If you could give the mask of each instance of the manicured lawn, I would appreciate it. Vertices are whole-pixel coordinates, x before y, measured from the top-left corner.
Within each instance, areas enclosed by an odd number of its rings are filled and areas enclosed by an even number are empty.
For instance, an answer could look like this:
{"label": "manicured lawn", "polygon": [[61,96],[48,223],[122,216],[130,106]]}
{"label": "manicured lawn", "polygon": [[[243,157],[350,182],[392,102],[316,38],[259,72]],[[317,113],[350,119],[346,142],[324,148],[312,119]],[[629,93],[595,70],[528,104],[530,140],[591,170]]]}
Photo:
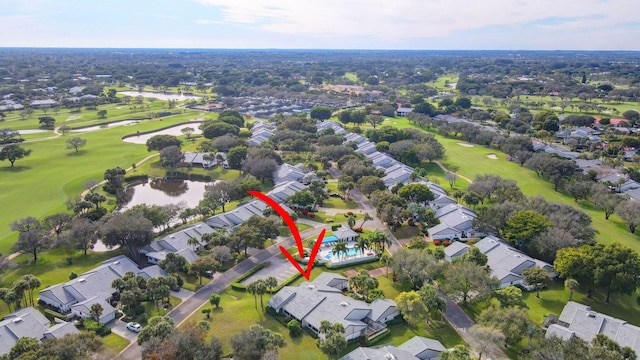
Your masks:
{"label": "manicured lawn", "polygon": [[347,201],[346,201],[341,198],[340,198],[329,197],[329,198],[324,200],[324,207],[329,208],[348,210],[358,209],[358,205],[353,200]]}
{"label": "manicured lawn", "polygon": [[[591,216],[594,228],[598,229],[597,240],[605,243],[618,242],[640,251],[640,237],[629,232],[625,224],[616,216],[612,215],[609,220],[605,220],[604,213],[593,208],[590,203],[583,201],[577,203],[569,196],[563,193],[554,191],[553,185],[530,170],[523,167],[516,163],[506,161],[505,154],[497,150],[491,149],[476,145],[472,147],[464,147],[457,144],[461,140],[445,138],[433,133],[446,149],[445,157],[441,161],[446,167],[453,165],[460,167],[458,173],[472,179],[479,174],[497,174],[505,178],[516,180],[523,193],[529,196],[541,195],[549,201],[565,203],[577,206]],[[396,118],[385,121],[384,125],[389,125],[401,128],[412,127],[417,128],[405,118]],[[497,155],[498,160],[492,160],[487,157],[488,153]],[[457,183],[462,185],[463,181],[459,179]],[[447,182],[441,185],[448,187]]]}
{"label": "manicured lawn", "polygon": [[[575,291],[573,297],[573,301],[590,306],[596,311],[602,313],[625,320],[635,325],[640,326],[640,311],[637,304],[636,299],[640,293],[637,292],[631,295],[615,294],[611,294],[610,304],[605,304],[606,294],[599,292],[594,292],[593,297],[588,299],[585,293]],[[553,314],[560,315],[569,297],[569,291],[565,289],[562,281],[554,281],[549,288],[540,292],[540,299],[536,298],[535,292],[526,292],[523,297],[529,308],[529,314],[531,319],[541,324],[548,314]]]}
{"label": "manicured lawn", "polygon": [[[101,253],[89,253],[86,257],[79,251],[57,248],[41,255],[35,263],[32,260],[32,254],[22,254],[13,261],[18,265],[14,270],[10,270],[2,274],[2,279],[0,282],[0,287],[6,287],[11,288],[14,281],[26,274],[32,274],[41,279],[42,286],[37,290],[40,290],[48,286],[69,281],[69,275],[73,272],[79,275],[95,267],[101,262],[115,256],[122,254],[122,250],[117,250]],[[9,313],[6,305],[3,301],[0,305],[0,315]],[[72,264],[68,265],[67,260],[68,256],[72,258]]]}
{"label": "manicured lawn", "polygon": [[129,345],[129,341],[126,339],[114,333],[113,333],[101,338],[105,349],[108,349],[112,351],[116,354],[120,352]]}
{"label": "manicured lawn", "polygon": [[[306,333],[300,338],[292,339],[289,335],[286,327],[267,314],[260,310],[260,302],[258,298],[258,310],[255,309],[253,295],[228,288],[221,293],[220,309],[213,309],[210,320],[211,326],[208,336],[214,336],[223,342],[224,355],[230,354],[232,350],[229,342],[232,336],[239,333],[253,324],[259,324],[264,327],[282,334],[287,345],[279,350],[280,358],[285,359],[317,359],[325,357],[317,347],[313,338]],[[186,321],[198,321],[207,318],[204,314],[197,312]],[[263,299],[266,305],[270,295],[265,295]]]}
{"label": "manicured lawn", "polygon": [[[140,131],[146,131],[186,121],[194,116],[193,111],[159,120],[148,120],[135,125],[118,127],[90,132],[62,136],[54,139],[22,144],[27,149],[33,150],[31,156],[17,161],[12,169],[7,162],[0,163],[0,186],[3,190],[0,194],[0,204],[6,204],[0,208],[0,253],[6,254],[11,252],[11,247],[17,238],[16,234],[11,232],[8,225],[15,220],[29,216],[40,218],[56,212],[67,211],[64,202],[70,197],[79,195],[83,189],[82,184],[91,179],[102,180],[105,169],[119,166],[125,168],[149,155],[145,146],[122,142],[122,136]],[[87,145],[78,153],[67,150],[65,142],[70,136],[77,136],[87,140]]]}
{"label": "manicured lawn", "polygon": [[398,239],[403,239],[412,238],[416,236],[419,236],[420,234],[419,228],[416,226],[402,225],[392,232],[394,236]]}
{"label": "manicured lawn", "polygon": [[[154,316],[162,316],[165,310],[161,307],[159,307],[151,301],[141,303],[145,306],[145,312],[147,315],[147,319],[148,319]],[[170,296],[170,299],[172,306],[171,308],[167,308],[167,312],[179,305],[183,301],[175,296]]]}
{"label": "manicured lawn", "polygon": [[[326,223],[340,223],[347,222],[347,220],[345,216],[347,212],[343,213],[337,213],[336,215],[332,216],[327,215],[326,213],[322,211],[314,212],[315,216],[316,215],[314,218],[304,217],[317,222]],[[356,213],[355,212],[356,218],[356,220],[361,220],[362,218],[362,214]],[[328,218],[334,220],[332,221],[327,222]]]}

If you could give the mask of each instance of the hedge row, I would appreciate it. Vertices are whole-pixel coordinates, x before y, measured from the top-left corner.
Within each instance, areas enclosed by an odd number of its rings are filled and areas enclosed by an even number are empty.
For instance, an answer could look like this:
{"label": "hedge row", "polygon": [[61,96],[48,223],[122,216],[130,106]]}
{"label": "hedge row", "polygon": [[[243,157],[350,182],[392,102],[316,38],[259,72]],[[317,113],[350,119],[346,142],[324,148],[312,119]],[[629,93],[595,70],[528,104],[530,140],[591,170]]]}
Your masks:
{"label": "hedge row", "polygon": [[240,282],[257,272],[265,267],[264,263],[260,263],[246,273],[242,275],[236,279],[231,283],[232,288],[236,290],[246,291],[246,285],[241,284]]}
{"label": "hedge row", "polygon": [[326,263],[322,263],[322,265],[324,265],[326,269],[330,269],[332,270],[358,265],[376,262],[380,261],[376,258],[369,259],[365,261],[356,262],[348,263],[344,264],[332,265],[327,262]]}
{"label": "hedge row", "polygon": [[194,181],[211,182],[212,180],[211,176],[206,175],[194,174],[188,174],[183,172],[175,171],[167,171],[166,176],[167,179],[172,179],[189,180]]}
{"label": "hedge row", "polygon": [[388,328],[383,332],[383,333],[377,336],[372,340],[369,341],[368,339],[366,342],[366,346],[373,346],[379,343],[387,337],[388,337],[391,332]]}
{"label": "hedge row", "polygon": [[124,177],[124,181],[129,183],[132,182],[136,182],[138,181],[143,182],[147,182],[149,177],[145,174],[146,175],[136,175]]}
{"label": "hedge row", "polygon": [[68,316],[62,314],[51,309],[47,308],[45,308],[44,311],[46,317],[51,321],[53,321],[54,318],[57,318],[64,321],[67,321],[68,317]]}

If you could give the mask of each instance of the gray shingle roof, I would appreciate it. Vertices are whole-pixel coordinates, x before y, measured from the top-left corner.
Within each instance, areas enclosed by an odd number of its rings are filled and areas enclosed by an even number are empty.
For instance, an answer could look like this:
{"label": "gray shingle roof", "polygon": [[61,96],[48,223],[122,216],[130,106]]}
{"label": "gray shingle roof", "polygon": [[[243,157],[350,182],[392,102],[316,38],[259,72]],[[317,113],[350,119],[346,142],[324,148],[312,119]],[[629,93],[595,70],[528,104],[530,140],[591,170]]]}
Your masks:
{"label": "gray shingle roof", "polygon": [[[555,335],[566,339],[575,336],[589,342],[598,334],[603,334],[615,341],[622,347],[628,346],[632,348],[636,353],[640,352],[640,327],[626,323],[626,321],[592,311],[590,307],[570,300],[565,306],[559,318],[559,324],[551,325],[546,335],[548,337]],[[568,324],[565,328],[563,323]]]}

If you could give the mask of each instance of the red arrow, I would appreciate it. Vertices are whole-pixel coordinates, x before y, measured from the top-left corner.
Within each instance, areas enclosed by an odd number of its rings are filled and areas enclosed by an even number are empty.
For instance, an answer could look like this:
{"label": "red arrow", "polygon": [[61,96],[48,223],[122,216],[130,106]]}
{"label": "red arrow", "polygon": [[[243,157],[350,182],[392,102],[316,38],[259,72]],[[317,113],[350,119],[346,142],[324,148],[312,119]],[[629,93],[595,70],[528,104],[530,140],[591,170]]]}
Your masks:
{"label": "red arrow", "polygon": [[[300,258],[304,258],[304,251],[301,236],[296,226],[294,221],[288,213],[275,201],[264,194],[256,191],[247,191],[249,194],[258,198],[274,209],[283,219],[289,228],[296,242]],[[322,230],[317,239],[310,255],[308,266],[306,271],[302,269],[302,268],[289,252],[282,246],[279,247],[281,251],[285,256],[304,277],[309,280],[314,262],[327,229],[322,229]]]}

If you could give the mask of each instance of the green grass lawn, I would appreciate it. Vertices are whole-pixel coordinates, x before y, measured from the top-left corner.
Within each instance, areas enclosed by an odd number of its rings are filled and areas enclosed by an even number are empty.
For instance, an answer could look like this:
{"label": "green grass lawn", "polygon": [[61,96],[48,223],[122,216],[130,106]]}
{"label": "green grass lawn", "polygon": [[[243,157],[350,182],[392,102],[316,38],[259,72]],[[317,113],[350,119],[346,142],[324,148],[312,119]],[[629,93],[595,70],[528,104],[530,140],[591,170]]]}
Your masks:
{"label": "green grass lawn", "polygon": [[[209,321],[212,325],[208,335],[217,337],[223,344],[224,355],[232,353],[229,341],[232,336],[239,333],[253,324],[259,324],[273,331],[281,333],[284,337],[287,345],[279,350],[280,359],[317,359],[327,357],[316,347],[316,341],[306,331],[301,338],[291,338],[285,326],[260,310],[260,301],[258,297],[258,310],[256,310],[253,295],[228,288],[221,293],[220,309],[213,309]],[[415,335],[424,336],[440,340],[447,348],[464,343],[457,333],[447,324],[434,326],[434,328],[429,328],[422,326],[416,329],[410,329],[403,323],[389,326],[391,332],[380,344],[392,343],[399,345]],[[406,285],[394,284],[388,279],[383,276],[378,278],[380,283],[380,288],[384,290],[387,298],[393,298],[402,291],[408,290]],[[379,262],[340,269],[332,272],[341,273],[349,269],[365,269],[369,270],[382,266]],[[186,322],[196,322],[207,317],[197,310]],[[322,267],[317,267],[312,271],[311,280],[315,279],[319,274],[325,271]],[[307,280],[301,277],[291,284],[293,287]],[[342,355],[357,347],[357,343],[350,346]],[[264,295],[265,305],[269,298],[269,295]]]}
{"label": "green grass lawn", "polygon": [[[573,198],[563,193],[554,191],[552,184],[544,179],[537,176],[534,172],[515,163],[506,161],[505,154],[497,150],[476,145],[472,147],[465,147],[458,145],[460,140],[447,138],[434,134],[439,142],[446,148],[445,157],[440,161],[447,167],[453,165],[460,167],[458,173],[472,179],[479,174],[497,174],[504,178],[516,180],[523,193],[529,196],[541,195],[549,201],[575,205],[586,213],[591,216],[594,228],[599,231],[595,239],[604,243],[618,242],[640,251],[639,235],[630,234],[627,227],[616,215],[612,215],[609,220],[605,220],[604,213],[594,208],[589,202],[581,201],[575,203]],[[417,128],[405,118],[396,118],[385,121],[384,125],[389,125],[401,128],[412,127]],[[488,159],[487,154],[495,154],[499,160]],[[459,179],[457,184],[462,184],[463,180]],[[442,185],[448,187],[447,182]]]}
{"label": "green grass lawn", "polygon": [[[573,292],[573,301],[590,306],[595,311],[628,321],[629,323],[640,326],[640,313],[636,299],[640,293],[637,292],[631,295],[611,294],[610,304],[605,304],[606,294],[601,292],[594,292],[592,298],[588,298],[582,290]],[[540,291],[540,299],[536,298],[535,292],[525,292],[523,298],[529,308],[529,315],[532,320],[540,324],[543,322],[547,315],[552,314],[560,315],[561,312],[569,298],[569,291],[565,289],[562,281],[554,281],[548,288]]]}
{"label": "green grass lawn", "polygon": [[113,333],[101,338],[105,349],[108,349],[112,351],[116,354],[120,353],[123,350],[129,345],[129,341],[126,339],[114,333]]}
{"label": "green grass lawn", "polygon": [[419,236],[420,234],[419,228],[416,226],[402,225],[392,232],[394,236],[398,239],[403,239],[412,238],[416,236]]}
{"label": "green grass lawn", "polygon": [[[193,111],[185,114],[162,119],[144,121],[136,125],[118,127],[79,134],[62,136],[54,139],[22,144],[26,148],[32,150],[31,156],[17,161],[12,169],[7,162],[0,162],[0,186],[3,190],[0,194],[0,204],[6,204],[0,208],[0,253],[6,254],[11,252],[11,247],[17,238],[16,234],[11,232],[8,225],[15,220],[29,216],[40,218],[56,212],[67,211],[64,202],[70,197],[79,195],[83,189],[82,184],[89,179],[102,180],[105,169],[119,166],[125,168],[149,155],[145,146],[121,142],[122,136],[133,133],[138,130],[145,131],[183,122],[194,116]],[[87,145],[78,153],[67,150],[65,142],[70,136],[78,136],[87,140]],[[234,176],[230,171],[224,175]]]}
{"label": "green grass lawn", "polygon": [[[163,316],[165,312],[164,311],[163,307],[160,307],[150,301],[141,303],[144,305],[145,311],[147,315],[147,320],[154,316]],[[167,312],[179,305],[183,301],[175,296],[170,296],[170,299],[172,306],[171,308],[167,308]]]}
{"label": "green grass lawn", "polygon": [[[23,254],[17,257],[14,261],[17,267],[2,274],[0,282],[0,287],[4,287],[11,288],[14,281],[27,274],[32,274],[41,279],[42,286],[37,290],[40,290],[48,286],[69,281],[69,275],[73,272],[79,275],[95,267],[101,262],[118,255],[122,254],[121,250],[99,253],[90,253],[86,256],[82,255],[81,251],[58,248],[40,255],[36,262],[31,261],[33,258],[31,254]],[[8,309],[3,301],[0,305],[0,315],[4,314],[8,314]],[[66,259],[72,257],[72,265],[68,264]]]}
{"label": "green grass lawn", "polygon": [[[220,309],[213,309],[210,320],[211,326],[208,336],[214,336],[223,342],[224,355],[230,354],[232,350],[229,342],[232,336],[239,333],[253,324],[259,324],[264,327],[282,334],[286,340],[287,345],[279,350],[280,358],[285,359],[317,359],[325,357],[317,347],[313,338],[305,333],[302,337],[293,339],[289,335],[286,327],[260,309],[260,302],[258,298],[258,310],[255,309],[253,296],[247,293],[227,288],[221,294]],[[207,318],[204,314],[196,311],[187,321],[198,321]],[[265,295],[264,299],[265,305],[270,295]]]}

